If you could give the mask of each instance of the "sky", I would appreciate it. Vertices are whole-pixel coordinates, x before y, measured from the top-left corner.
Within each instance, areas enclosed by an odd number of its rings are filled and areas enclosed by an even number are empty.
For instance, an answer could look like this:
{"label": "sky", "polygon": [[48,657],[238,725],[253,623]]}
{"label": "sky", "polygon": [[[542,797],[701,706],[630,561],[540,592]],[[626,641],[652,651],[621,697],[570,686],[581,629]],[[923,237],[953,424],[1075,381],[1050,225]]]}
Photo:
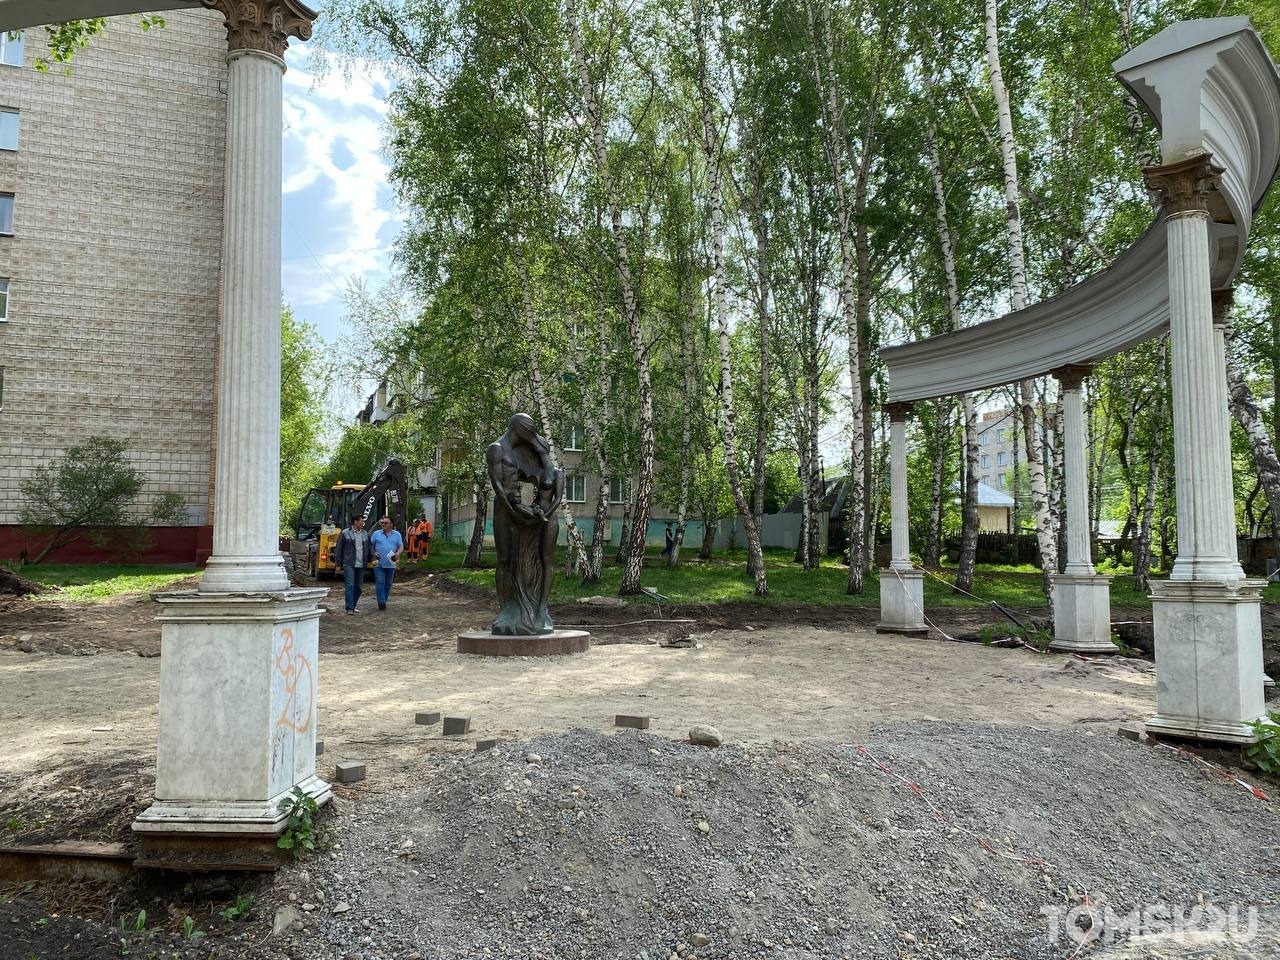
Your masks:
{"label": "sky", "polygon": [[388,181],[388,165],[382,149],[386,101],[392,83],[376,66],[355,67],[348,78],[337,71],[322,72],[311,44],[292,42],[287,52],[284,83],[283,296],[298,318],[312,324],[327,341],[335,342],[343,332],[343,294],[351,277],[361,277],[374,289],[389,279],[392,248],[403,222]]}

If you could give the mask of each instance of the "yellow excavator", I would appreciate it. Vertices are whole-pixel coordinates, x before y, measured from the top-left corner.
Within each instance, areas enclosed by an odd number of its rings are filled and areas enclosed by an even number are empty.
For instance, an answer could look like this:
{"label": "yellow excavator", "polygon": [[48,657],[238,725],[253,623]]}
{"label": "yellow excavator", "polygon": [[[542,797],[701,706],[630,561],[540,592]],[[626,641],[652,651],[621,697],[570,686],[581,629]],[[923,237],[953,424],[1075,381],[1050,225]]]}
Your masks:
{"label": "yellow excavator", "polygon": [[391,458],[369,483],[363,486],[339,482],[327,488],[313,487],[303,499],[295,526],[295,536],[290,543],[290,554],[295,570],[304,570],[312,578],[332,578],[336,573],[335,557],[338,534],[358,515],[365,516],[365,530],[372,530],[378,519],[384,515],[390,517],[398,530],[405,536],[407,481],[405,468],[399,460]]}

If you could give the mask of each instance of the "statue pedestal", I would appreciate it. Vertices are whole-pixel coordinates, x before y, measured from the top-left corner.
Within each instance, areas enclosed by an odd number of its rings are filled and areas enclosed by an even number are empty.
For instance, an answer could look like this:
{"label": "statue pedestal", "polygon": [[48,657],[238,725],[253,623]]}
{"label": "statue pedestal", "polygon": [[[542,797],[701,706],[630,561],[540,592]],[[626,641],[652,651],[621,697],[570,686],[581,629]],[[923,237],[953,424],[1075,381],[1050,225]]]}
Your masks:
{"label": "statue pedestal", "polygon": [[496,635],[486,631],[475,631],[458,634],[457,649],[459,653],[491,657],[552,656],[587,653],[590,648],[590,633],[580,630],[556,630],[547,634],[527,636]]}

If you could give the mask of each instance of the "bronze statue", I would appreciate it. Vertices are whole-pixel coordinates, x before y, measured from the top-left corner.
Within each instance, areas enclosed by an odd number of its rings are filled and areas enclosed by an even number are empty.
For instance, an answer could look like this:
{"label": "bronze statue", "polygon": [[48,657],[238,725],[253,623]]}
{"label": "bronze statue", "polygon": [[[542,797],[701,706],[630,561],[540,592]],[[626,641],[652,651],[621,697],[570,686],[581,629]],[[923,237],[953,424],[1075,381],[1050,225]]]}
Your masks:
{"label": "bronze statue", "polygon": [[[556,545],[559,529],[555,514],[563,495],[563,472],[553,466],[548,442],[538,435],[533,418],[520,412],[511,418],[503,436],[489,446],[486,452],[487,471],[496,496],[493,525],[496,553],[496,588],[501,610],[491,627],[491,634],[522,636],[548,634],[554,630],[547,606],[554,575]],[[521,484],[532,483],[535,492],[531,503],[522,503]]]}

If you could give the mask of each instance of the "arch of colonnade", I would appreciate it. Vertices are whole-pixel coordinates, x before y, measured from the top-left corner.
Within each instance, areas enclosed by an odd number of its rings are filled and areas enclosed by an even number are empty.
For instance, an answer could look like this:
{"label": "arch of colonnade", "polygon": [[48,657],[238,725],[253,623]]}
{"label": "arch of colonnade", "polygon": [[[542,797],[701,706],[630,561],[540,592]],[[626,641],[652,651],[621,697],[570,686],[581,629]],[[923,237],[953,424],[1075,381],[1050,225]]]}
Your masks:
{"label": "arch of colonnade", "polygon": [[1068,651],[1115,652],[1110,636],[1109,578],[1096,575],[1090,555],[1082,381],[1094,363],[1167,330],[1171,340],[1178,538],[1178,555],[1169,580],[1152,583],[1157,659],[1157,712],[1147,727],[1174,735],[1239,742],[1255,739],[1249,722],[1265,716],[1260,613],[1260,582],[1247,580],[1237,559],[1223,334],[1234,278],[1243,259],[1254,216],[1280,170],[1280,75],[1247,17],[1228,17],[1175,23],[1113,63],[1118,79],[1148,108],[1161,130],[1161,164],[1144,170],[1148,187],[1162,204],[1153,226],[1108,268],[1055,297],[989,322],[881,351],[888,372],[892,470],[893,560],[881,580],[882,629],[916,632],[924,629],[922,575],[910,562],[906,497],[906,418],[910,402],[990,388],[1046,374],[1055,375],[1061,386],[1068,549],[1065,573],[1054,576],[1054,647]]}

